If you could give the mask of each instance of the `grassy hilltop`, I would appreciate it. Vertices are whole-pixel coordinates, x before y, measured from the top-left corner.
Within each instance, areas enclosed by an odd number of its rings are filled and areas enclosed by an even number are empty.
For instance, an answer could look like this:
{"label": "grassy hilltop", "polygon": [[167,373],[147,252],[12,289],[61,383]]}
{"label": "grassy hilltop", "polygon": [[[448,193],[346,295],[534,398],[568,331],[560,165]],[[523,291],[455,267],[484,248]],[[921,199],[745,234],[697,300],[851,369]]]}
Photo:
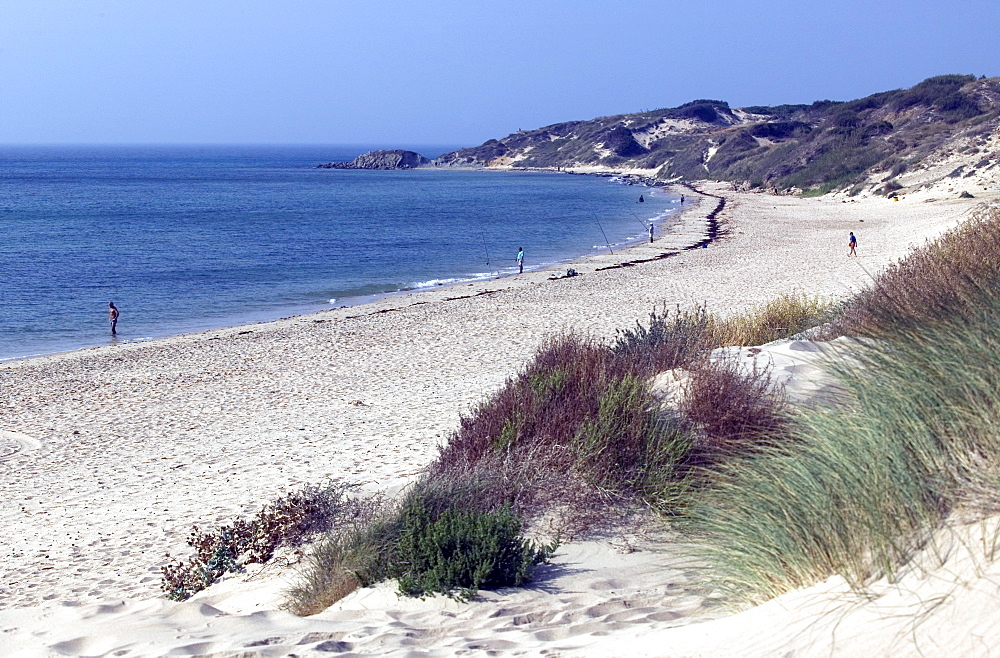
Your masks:
{"label": "grassy hilltop", "polygon": [[[673,108],[560,123],[533,130],[524,131],[440,156],[435,162],[440,166],[502,166],[544,168],[597,166],[612,169],[655,169],[659,178],[673,180],[719,180],[787,190],[796,189],[824,192],[836,189],[860,190],[876,186],[888,192],[900,187],[899,175],[920,167],[928,156],[946,151],[962,141],[990,134],[1000,123],[1000,78],[978,79],[970,75],[945,75],[927,79],[911,88],[882,92],[860,99],[843,102],[824,100],[810,104],[732,108],[724,101],[698,100]],[[998,153],[983,153],[973,159],[967,170],[997,166]]]}

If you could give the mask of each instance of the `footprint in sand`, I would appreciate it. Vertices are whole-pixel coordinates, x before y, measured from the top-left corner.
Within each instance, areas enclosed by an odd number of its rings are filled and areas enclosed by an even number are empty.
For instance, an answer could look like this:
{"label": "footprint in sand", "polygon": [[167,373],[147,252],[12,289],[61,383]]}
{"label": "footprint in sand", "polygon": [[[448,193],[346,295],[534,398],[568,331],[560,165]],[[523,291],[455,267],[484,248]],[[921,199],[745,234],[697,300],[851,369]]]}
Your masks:
{"label": "footprint in sand", "polygon": [[41,448],[40,442],[26,435],[14,432],[0,430],[0,461],[6,460],[20,453]]}

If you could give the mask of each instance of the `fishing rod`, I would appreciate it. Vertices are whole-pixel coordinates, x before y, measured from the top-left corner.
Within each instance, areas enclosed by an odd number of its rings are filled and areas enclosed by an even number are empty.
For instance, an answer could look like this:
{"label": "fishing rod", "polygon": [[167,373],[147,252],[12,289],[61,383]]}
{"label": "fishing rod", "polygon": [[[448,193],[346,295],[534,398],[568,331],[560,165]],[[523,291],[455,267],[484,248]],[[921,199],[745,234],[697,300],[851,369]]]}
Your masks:
{"label": "fishing rod", "polygon": [[593,213],[596,222],[597,222],[611,254],[613,255],[614,253],[609,242],[601,224],[598,217],[597,217],[596,213]]}
{"label": "fishing rod", "polygon": [[[636,213],[629,208],[627,206],[626,208],[637,220],[642,225],[645,230],[648,230],[648,226],[644,221],[640,219]],[[649,222],[652,223],[652,220]]]}
{"label": "fishing rod", "polygon": [[481,227],[481,234],[483,242],[485,254],[486,254],[486,263],[489,270],[489,274],[491,278],[493,274],[490,259],[487,243],[485,237],[485,233]]}

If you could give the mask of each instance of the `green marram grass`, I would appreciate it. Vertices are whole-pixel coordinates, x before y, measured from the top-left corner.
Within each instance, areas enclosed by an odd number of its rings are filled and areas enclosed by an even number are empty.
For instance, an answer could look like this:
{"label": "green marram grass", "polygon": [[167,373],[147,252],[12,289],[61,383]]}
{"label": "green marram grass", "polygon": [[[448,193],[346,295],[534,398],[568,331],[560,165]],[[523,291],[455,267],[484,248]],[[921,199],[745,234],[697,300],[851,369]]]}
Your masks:
{"label": "green marram grass", "polygon": [[858,590],[877,577],[892,577],[955,508],[996,509],[1000,464],[1000,385],[1000,294],[993,293],[979,302],[973,321],[967,317],[915,327],[880,338],[856,341],[848,354],[840,354],[834,368],[847,392],[839,407],[805,411],[798,416],[791,442],[722,465],[711,474],[713,485],[701,494],[691,510],[688,528],[700,539],[697,551],[712,567],[717,583],[742,600],[761,601],[838,573]]}

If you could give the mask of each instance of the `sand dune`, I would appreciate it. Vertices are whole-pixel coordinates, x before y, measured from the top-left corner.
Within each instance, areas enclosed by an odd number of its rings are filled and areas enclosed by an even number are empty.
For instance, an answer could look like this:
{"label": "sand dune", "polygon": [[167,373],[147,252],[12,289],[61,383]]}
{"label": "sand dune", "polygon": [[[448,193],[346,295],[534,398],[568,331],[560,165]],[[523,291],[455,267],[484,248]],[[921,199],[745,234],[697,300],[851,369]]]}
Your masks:
{"label": "sand dune", "polygon": [[[864,286],[874,272],[957,222],[978,200],[944,199],[932,189],[894,202],[885,199],[797,198],[731,192],[720,184],[705,188],[728,199],[721,218],[726,237],[710,246],[624,268],[600,269],[627,260],[646,260],[701,239],[714,198],[689,211],[674,232],[621,254],[599,256],[573,266],[582,276],[551,281],[549,271],[386,299],[367,306],[333,310],[298,318],[140,343],[113,345],[0,365],[0,519],[6,531],[0,557],[0,643],[0,654],[147,655],[253,651],[265,655],[354,651],[373,654],[431,649],[445,656],[461,650],[584,651],[604,633],[650,631],[721,614],[714,605],[687,592],[692,576],[659,551],[663,544],[646,539],[630,554],[603,543],[567,547],[534,590],[484,595],[485,600],[466,607],[451,602],[401,603],[390,593],[361,591],[340,606],[308,620],[261,608],[273,604],[279,586],[256,583],[229,603],[246,616],[224,614],[226,601],[175,603],[156,598],[164,553],[186,554],[185,538],[193,524],[205,526],[230,520],[289,490],[331,477],[371,490],[401,485],[428,463],[462,412],[513,374],[545,337],[567,328],[604,338],[646,316],[656,304],[706,304],[711,311],[738,312],[789,290],[840,298]],[[846,258],[847,231],[859,235],[859,258]],[[659,655],[660,640],[650,636],[646,655]]]}

